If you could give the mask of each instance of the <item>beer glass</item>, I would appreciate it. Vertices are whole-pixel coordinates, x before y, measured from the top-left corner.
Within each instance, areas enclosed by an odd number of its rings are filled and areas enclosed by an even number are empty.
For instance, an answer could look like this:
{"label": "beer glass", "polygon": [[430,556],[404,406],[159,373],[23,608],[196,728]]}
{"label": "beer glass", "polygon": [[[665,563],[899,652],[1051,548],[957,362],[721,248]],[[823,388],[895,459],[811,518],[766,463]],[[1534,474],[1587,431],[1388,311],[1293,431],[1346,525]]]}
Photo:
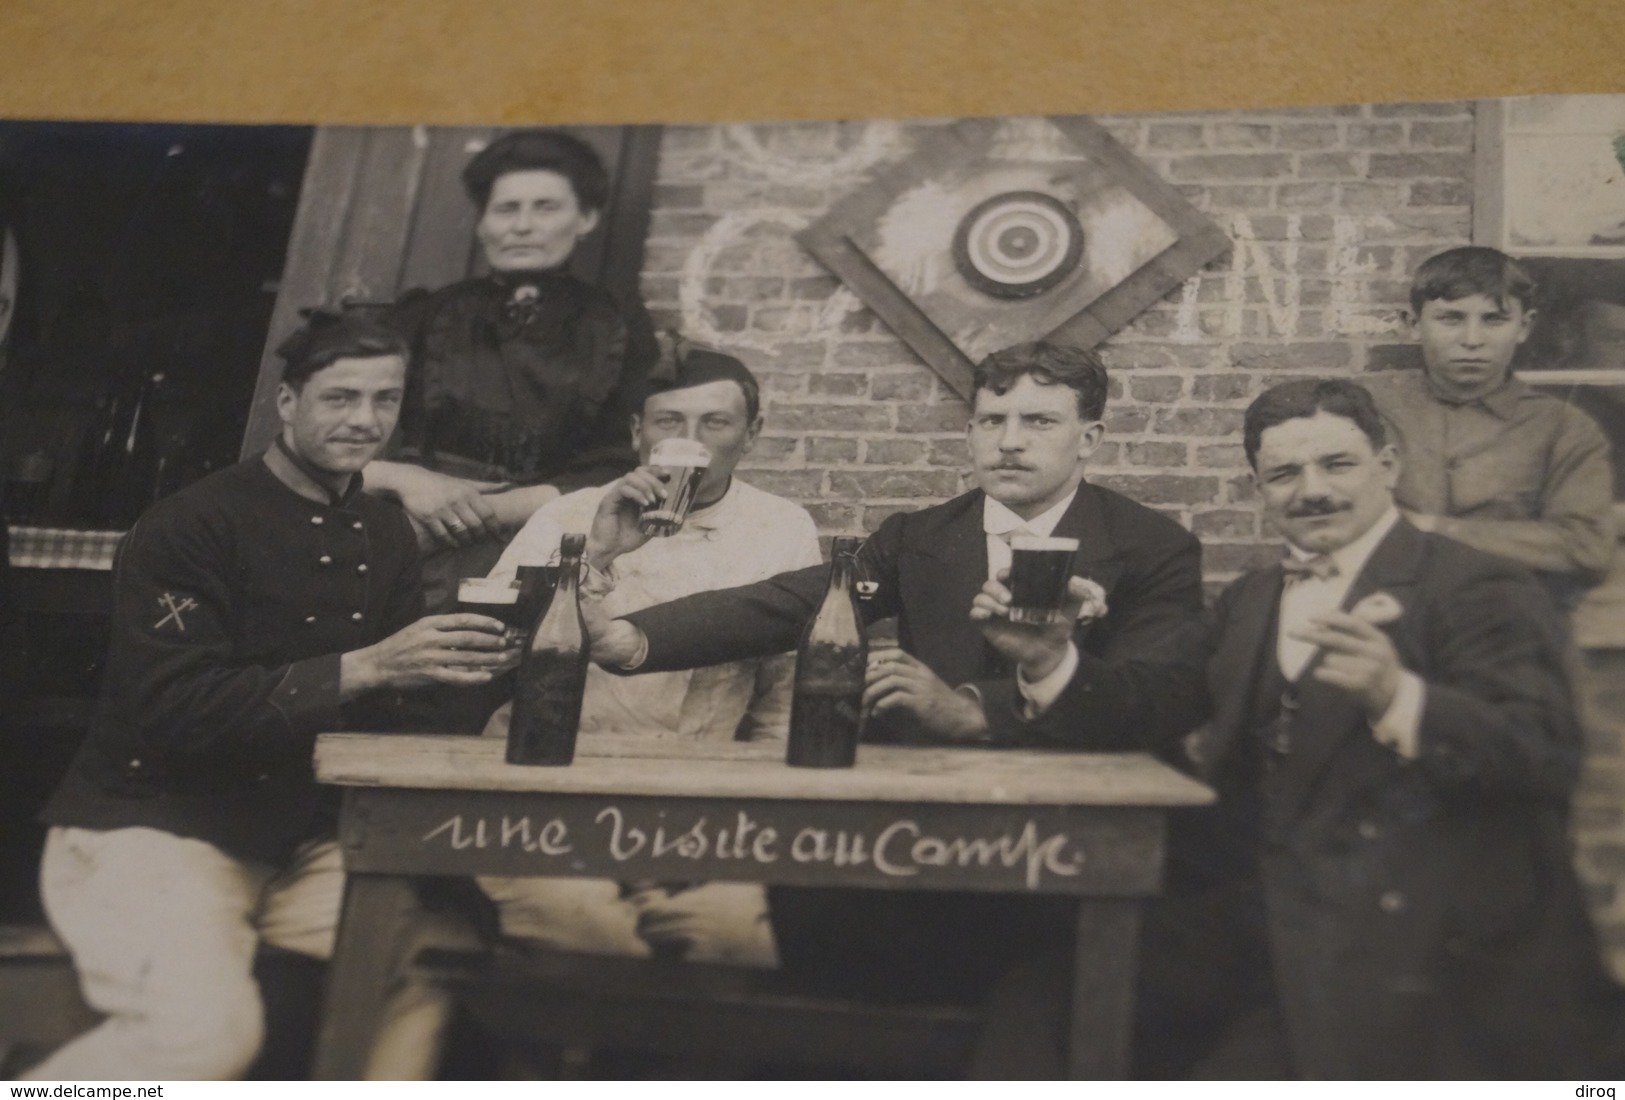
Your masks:
{"label": "beer glass", "polygon": [[459,584],[456,611],[487,616],[501,621],[504,626],[504,643],[511,646],[523,644],[530,625],[521,620],[520,589],[511,585],[481,577],[462,579]]}
{"label": "beer glass", "polygon": [[1080,543],[1075,539],[1018,535],[1011,540],[1012,558],[1008,586],[1011,592],[1010,621],[1029,624],[1048,624],[1060,621],[1075,553]]}
{"label": "beer glass", "polygon": [[657,441],[651,451],[650,464],[663,476],[667,489],[667,497],[643,508],[640,517],[640,530],[647,534],[664,537],[677,533],[683,525],[710,462],[710,453],[704,445],[696,440],[681,438],[670,438]]}

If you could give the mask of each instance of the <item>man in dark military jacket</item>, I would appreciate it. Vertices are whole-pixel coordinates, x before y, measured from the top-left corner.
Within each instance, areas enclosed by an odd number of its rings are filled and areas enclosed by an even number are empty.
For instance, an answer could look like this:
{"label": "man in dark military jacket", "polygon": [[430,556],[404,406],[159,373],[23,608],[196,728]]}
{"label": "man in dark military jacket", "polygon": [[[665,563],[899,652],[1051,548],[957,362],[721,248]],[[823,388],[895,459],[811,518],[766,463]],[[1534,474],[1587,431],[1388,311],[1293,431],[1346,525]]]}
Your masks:
{"label": "man in dark military jacket", "polygon": [[320,314],[279,349],[286,363],[277,402],[284,429],[268,453],[218,472],[153,507],[132,529],[116,561],[112,640],[102,701],[85,745],[43,815],[50,829],[41,872],[42,897],[51,923],[73,954],[86,1000],[108,1018],[31,1071],[35,1079],[181,1079],[234,1077],[250,1064],[261,1042],[263,1010],[251,963],[260,941],[320,958],[330,953],[344,875],[333,833],[334,801],[312,778],[311,752],[318,731],[366,726],[376,716],[381,691],[436,683],[481,684],[511,661],[496,620],[470,614],[421,618],[418,550],[401,509],[362,493],[359,473],[393,431],[403,394],[406,350],[398,335],[365,319]]}

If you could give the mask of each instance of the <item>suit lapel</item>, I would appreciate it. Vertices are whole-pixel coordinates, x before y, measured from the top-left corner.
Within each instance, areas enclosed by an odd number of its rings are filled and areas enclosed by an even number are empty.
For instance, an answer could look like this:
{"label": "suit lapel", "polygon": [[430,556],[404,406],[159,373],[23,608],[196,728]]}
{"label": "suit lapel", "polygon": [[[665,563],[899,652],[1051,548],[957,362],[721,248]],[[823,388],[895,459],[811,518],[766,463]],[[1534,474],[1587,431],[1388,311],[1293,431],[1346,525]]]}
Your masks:
{"label": "suit lapel", "polygon": [[[1320,777],[1341,746],[1354,736],[1370,737],[1370,727],[1360,704],[1348,693],[1315,680],[1313,674],[1320,661],[1318,654],[1297,681],[1300,706],[1292,728],[1290,758],[1272,779],[1279,808],[1290,818],[1296,817]],[[1378,591],[1392,595],[1404,609],[1412,606],[1424,541],[1416,530],[1402,520],[1379,544],[1351,586],[1341,606],[1347,612]]]}
{"label": "suit lapel", "polygon": [[974,492],[957,514],[927,531],[909,548],[920,560],[912,564],[920,573],[905,582],[908,589],[917,589],[920,596],[907,602],[915,653],[949,684],[965,683],[983,674],[985,640],[968,615],[971,604],[987,578],[987,553],[982,521],[982,493]]}
{"label": "suit lapel", "polygon": [[1110,540],[1098,490],[1084,481],[1079,486],[1073,502],[1057,523],[1052,533],[1056,537],[1078,538],[1079,546],[1074,562],[1073,575],[1093,580],[1107,590],[1108,595],[1121,574],[1123,567],[1118,547]]}
{"label": "suit lapel", "polygon": [[1282,572],[1279,566],[1272,566],[1243,578],[1222,598],[1221,627],[1207,672],[1214,713],[1198,753],[1203,760],[1217,761],[1223,759],[1238,737],[1248,733],[1256,694],[1263,679],[1264,661],[1274,661],[1275,625],[1282,587]]}
{"label": "suit lapel", "polygon": [[[967,616],[972,601],[987,579],[988,562],[983,519],[983,494],[979,490],[966,496],[965,505],[939,525],[924,531],[909,549],[922,560],[915,565],[924,571],[915,580],[921,592],[931,597],[910,602],[911,630],[916,653],[948,683],[959,683],[982,677],[1005,664]],[[1053,535],[1079,539],[1073,574],[1093,580],[1110,593],[1123,569],[1117,548],[1109,537],[1097,490],[1082,482],[1071,505],[1056,524]]]}

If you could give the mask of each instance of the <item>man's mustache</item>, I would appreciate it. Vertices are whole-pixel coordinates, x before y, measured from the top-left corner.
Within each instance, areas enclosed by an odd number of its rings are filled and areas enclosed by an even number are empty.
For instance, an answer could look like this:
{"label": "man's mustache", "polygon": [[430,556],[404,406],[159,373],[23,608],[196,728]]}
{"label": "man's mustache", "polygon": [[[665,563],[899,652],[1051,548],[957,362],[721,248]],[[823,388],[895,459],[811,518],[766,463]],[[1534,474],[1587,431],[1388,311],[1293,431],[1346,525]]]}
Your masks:
{"label": "man's mustache", "polygon": [[1332,500],[1328,498],[1319,498],[1305,501],[1287,510],[1286,514],[1288,518],[1304,518],[1330,515],[1349,510],[1352,505],[1348,502],[1341,502]]}

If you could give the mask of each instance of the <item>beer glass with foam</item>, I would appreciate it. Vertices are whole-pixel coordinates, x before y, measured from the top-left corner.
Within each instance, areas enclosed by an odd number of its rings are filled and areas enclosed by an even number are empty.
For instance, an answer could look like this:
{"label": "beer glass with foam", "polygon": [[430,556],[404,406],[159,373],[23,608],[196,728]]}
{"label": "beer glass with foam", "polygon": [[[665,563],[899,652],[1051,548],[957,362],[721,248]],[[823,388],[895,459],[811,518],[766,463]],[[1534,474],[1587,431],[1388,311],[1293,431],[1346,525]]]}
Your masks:
{"label": "beer glass with foam", "polygon": [[667,488],[667,498],[644,507],[640,517],[640,528],[644,533],[656,536],[669,536],[678,532],[686,519],[710,462],[710,453],[703,443],[687,438],[670,438],[657,441],[651,451],[650,463],[662,476]]}

